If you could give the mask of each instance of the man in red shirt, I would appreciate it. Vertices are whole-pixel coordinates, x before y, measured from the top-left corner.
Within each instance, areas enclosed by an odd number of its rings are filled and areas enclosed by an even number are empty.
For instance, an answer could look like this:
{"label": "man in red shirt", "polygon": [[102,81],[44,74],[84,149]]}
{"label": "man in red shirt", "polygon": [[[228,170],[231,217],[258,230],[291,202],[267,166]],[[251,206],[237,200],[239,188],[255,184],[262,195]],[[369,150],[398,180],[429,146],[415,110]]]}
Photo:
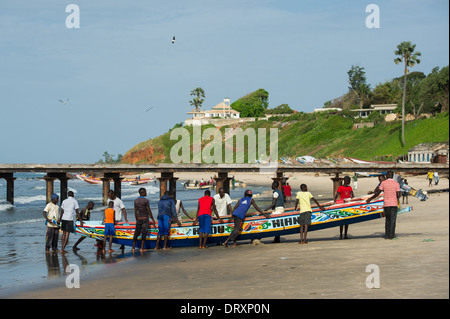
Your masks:
{"label": "man in red shirt", "polygon": [[290,205],[292,204],[291,191],[291,185],[290,187],[289,183],[284,184],[286,185],[282,185],[284,192],[286,202],[290,203],[288,204]]}
{"label": "man in red shirt", "polygon": [[401,195],[399,184],[393,179],[394,174],[391,170],[386,173],[386,180],[382,182],[372,197],[371,197],[365,202],[370,203],[371,200],[375,198],[383,191],[384,193],[384,212],[386,220],[385,225],[385,239],[395,239],[395,233],[397,213],[398,203],[398,199]]}
{"label": "man in red shirt", "polygon": [[[339,189],[338,187],[334,200],[336,204],[337,201],[338,195],[342,201],[346,199],[350,199],[354,197],[354,195],[352,187],[350,186],[351,180],[349,176],[345,176],[344,179],[344,185],[339,186]],[[343,229],[345,225],[345,232],[344,239],[348,239],[347,232],[348,234],[348,224],[344,225],[340,225],[340,239],[344,238],[343,237]]]}
{"label": "man in red shirt", "polygon": [[224,222],[219,215],[216,208],[213,197],[210,196],[210,190],[206,190],[203,197],[201,197],[198,201],[197,215],[193,223],[194,226],[198,220],[199,222],[199,248],[204,249],[206,248],[206,244],[208,236],[211,232],[211,217],[212,212],[213,210],[218,220],[222,223]]}

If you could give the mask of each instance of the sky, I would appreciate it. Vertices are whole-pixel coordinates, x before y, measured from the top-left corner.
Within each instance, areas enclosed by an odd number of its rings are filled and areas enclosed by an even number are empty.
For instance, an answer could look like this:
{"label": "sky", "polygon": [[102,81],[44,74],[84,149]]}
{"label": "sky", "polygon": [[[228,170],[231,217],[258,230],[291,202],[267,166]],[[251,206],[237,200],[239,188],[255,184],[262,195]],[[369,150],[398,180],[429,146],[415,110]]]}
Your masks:
{"label": "sky", "polygon": [[[436,66],[442,67],[449,64],[449,2],[445,0],[334,1],[322,0],[189,0],[155,1],[133,0],[69,0],[1,0],[0,5],[0,163],[95,163],[105,151],[114,155],[123,154],[136,144],[165,133],[177,123],[183,122],[190,110],[191,90],[202,86],[206,95],[203,108],[208,110],[228,97],[233,101],[260,88],[269,91],[269,108],[285,103],[295,110],[309,112],[321,107],[327,101],[345,94],[348,89],[347,72],[354,64],[365,68],[368,83],[373,87],[380,83],[402,75],[403,67],[394,64],[396,46],[403,41],[411,41],[422,54],[422,62],[412,69],[427,74]],[[380,28],[367,28],[365,19],[373,12],[365,12],[370,3],[379,7]],[[65,10],[70,3],[79,7],[80,28],[67,28],[66,18],[74,12]],[[170,43],[174,35],[177,42]],[[57,101],[68,99],[66,104]]]}

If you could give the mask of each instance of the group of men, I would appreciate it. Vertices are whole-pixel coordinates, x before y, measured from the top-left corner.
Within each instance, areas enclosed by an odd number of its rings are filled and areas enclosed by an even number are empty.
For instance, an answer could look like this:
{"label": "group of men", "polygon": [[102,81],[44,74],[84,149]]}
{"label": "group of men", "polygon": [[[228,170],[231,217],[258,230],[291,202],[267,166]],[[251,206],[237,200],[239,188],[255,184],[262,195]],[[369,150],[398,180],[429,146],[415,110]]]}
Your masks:
{"label": "group of men", "polygon": [[[246,190],[243,197],[237,201],[236,205],[232,209],[230,196],[221,187],[212,198],[210,191],[206,190],[203,197],[198,200],[197,212],[193,224],[199,224],[199,248],[206,248],[207,239],[211,231],[211,221],[213,212],[218,220],[222,223],[224,218],[228,217],[228,222],[234,221],[234,229],[224,243],[226,248],[231,240],[236,247],[236,241],[245,218],[259,213],[267,218],[271,216],[284,213],[285,202],[283,193],[279,188],[279,184],[276,180],[272,185],[272,202],[265,210],[261,210],[252,198],[253,194],[251,190]],[[75,199],[73,191],[68,191],[68,198],[61,203],[61,210],[59,214],[58,196],[54,193],[44,210],[47,226],[46,251],[57,251],[59,228],[63,231],[62,244],[62,251],[64,254],[70,233],[74,232],[76,217],[80,222],[80,226],[83,226],[83,221],[88,220],[95,203],[91,202],[80,213],[78,203]],[[180,200],[175,200],[170,192],[165,192],[158,202],[158,214],[157,218],[158,234],[155,248],[159,249],[160,241],[164,238],[163,249],[169,249],[168,242],[171,224],[175,223],[181,226],[181,211],[188,218],[192,220]],[[394,173],[390,170],[386,175],[386,179],[380,178],[380,182],[367,202],[368,203],[384,191],[384,211],[386,218],[385,239],[395,239],[395,231],[398,199],[402,194],[398,183],[393,179]],[[139,196],[134,202],[134,208],[136,224],[133,241],[132,251],[135,251],[135,246],[139,236],[141,236],[141,246],[139,250],[143,251],[151,220],[154,226],[156,224],[150,206],[145,188],[139,188]],[[113,251],[111,247],[112,238],[115,234],[114,225],[123,220],[128,223],[127,213],[122,200],[115,195],[114,191],[109,191],[108,196],[108,207],[105,211],[105,234],[102,246],[104,252],[106,248],[106,239],[109,238],[109,252]],[[307,189],[307,185],[302,184],[296,197],[295,206],[295,211],[300,210],[300,239],[299,244],[307,244],[306,238],[312,215],[311,200],[315,202],[320,209],[325,210]],[[334,200],[338,202],[337,198],[345,199],[354,197],[350,184],[350,177],[344,177],[344,185],[340,186]],[[345,238],[347,238],[348,225],[342,225],[341,230],[341,239],[343,227],[345,227]],[[248,214],[248,210],[252,205],[258,212]],[[80,238],[73,248],[78,250],[76,246],[85,238]],[[274,240],[275,243],[280,241],[280,237],[276,236]],[[271,215],[267,214],[270,209],[272,211]]]}

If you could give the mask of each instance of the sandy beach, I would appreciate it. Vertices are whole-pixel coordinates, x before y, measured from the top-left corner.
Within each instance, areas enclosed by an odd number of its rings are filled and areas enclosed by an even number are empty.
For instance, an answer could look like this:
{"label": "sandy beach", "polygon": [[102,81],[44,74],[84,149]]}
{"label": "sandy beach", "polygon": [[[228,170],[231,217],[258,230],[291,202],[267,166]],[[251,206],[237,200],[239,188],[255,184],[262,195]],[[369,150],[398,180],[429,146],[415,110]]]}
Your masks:
{"label": "sandy beach", "polygon": [[[213,298],[252,299],[268,298],[283,299],[310,298],[368,298],[372,299],[409,298],[449,298],[449,192],[430,194],[426,203],[410,197],[409,204],[414,208],[413,212],[400,215],[397,220],[397,240],[383,240],[385,219],[379,219],[349,226],[349,240],[339,240],[339,228],[308,232],[308,245],[298,245],[298,235],[283,236],[280,244],[272,244],[272,238],[263,239],[261,244],[255,245],[243,240],[238,247],[211,246],[203,251],[195,247],[173,249],[166,251],[149,251],[116,263],[106,265],[99,271],[85,275],[81,272],[80,288],[67,289],[63,278],[13,293],[5,298],[95,298],[170,298],[209,299]],[[307,184],[310,191],[321,202],[332,199],[332,177],[325,174],[285,174],[295,194],[301,183]],[[428,181],[422,176],[405,176],[412,188],[428,190],[436,188],[443,189],[450,187],[448,179],[442,177],[438,186],[428,187]],[[247,182],[247,188],[260,184],[270,185],[272,176],[260,174],[235,174],[235,178]],[[365,270],[368,265],[377,265],[380,273],[380,289],[367,289],[366,278],[371,274]],[[377,186],[377,178],[359,178],[355,196],[362,196]],[[208,174],[195,176],[178,174],[179,179],[210,178]],[[268,194],[262,194],[256,201],[263,201]]]}

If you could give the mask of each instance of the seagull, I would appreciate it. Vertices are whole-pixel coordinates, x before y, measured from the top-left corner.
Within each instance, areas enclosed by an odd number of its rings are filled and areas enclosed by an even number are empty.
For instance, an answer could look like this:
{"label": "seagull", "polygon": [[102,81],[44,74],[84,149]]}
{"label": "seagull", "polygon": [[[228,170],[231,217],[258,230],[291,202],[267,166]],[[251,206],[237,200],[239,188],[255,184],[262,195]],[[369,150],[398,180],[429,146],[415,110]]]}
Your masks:
{"label": "seagull", "polygon": [[147,109],[146,112],[150,111],[150,110],[154,108],[152,107],[151,107]]}
{"label": "seagull", "polygon": [[172,43],[173,45],[175,42],[175,36],[173,36]]}
{"label": "seagull", "polygon": [[65,100],[67,101],[59,100],[59,101],[64,104],[68,104],[66,103],[70,100],[68,99]]}

